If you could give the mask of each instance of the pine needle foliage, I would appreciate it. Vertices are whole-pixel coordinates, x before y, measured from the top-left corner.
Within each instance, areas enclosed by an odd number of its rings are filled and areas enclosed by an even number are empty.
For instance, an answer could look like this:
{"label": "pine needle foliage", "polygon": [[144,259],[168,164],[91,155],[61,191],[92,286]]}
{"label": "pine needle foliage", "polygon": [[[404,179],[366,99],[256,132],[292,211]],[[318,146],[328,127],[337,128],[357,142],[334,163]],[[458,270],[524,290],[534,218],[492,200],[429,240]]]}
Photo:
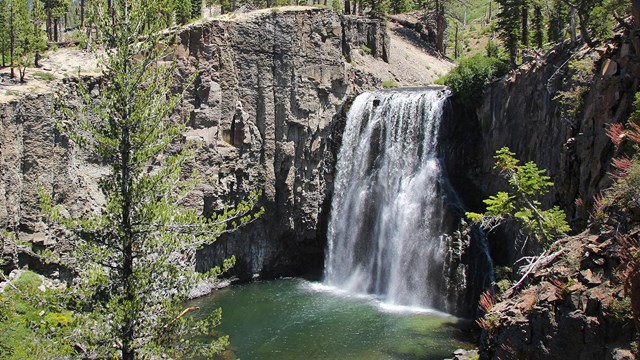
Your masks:
{"label": "pine needle foliage", "polygon": [[546,170],[541,169],[533,162],[528,162],[523,165],[506,146],[497,151],[495,156],[496,162],[495,168],[507,181],[511,190],[507,192],[500,192],[485,199],[486,209],[484,213],[467,212],[466,215],[471,221],[479,223],[485,228],[490,228],[498,224],[505,219],[514,219],[520,223],[526,231],[544,245],[549,246],[554,239],[570,231],[570,227],[566,221],[566,214],[557,206],[545,210],[541,209],[541,203],[534,198],[546,194],[553,185],[549,176],[545,175]]}
{"label": "pine needle foliage", "polygon": [[[184,174],[184,165],[193,161],[197,148],[189,144],[177,144],[185,127],[186,115],[179,121],[169,120],[182,99],[184,88],[174,82],[175,65],[167,60],[168,42],[158,30],[144,21],[150,16],[148,2],[143,0],[114,1],[109,13],[106,2],[93,1],[97,29],[104,44],[110,45],[101,60],[103,76],[96,93],[81,84],[82,106],[64,105],[63,115],[58,121],[58,128],[84,150],[100,159],[111,170],[98,183],[105,196],[105,204],[93,213],[81,218],[68,218],[51,196],[41,190],[41,204],[49,219],[70,231],[75,237],[75,257],[79,271],[79,291],[76,305],[85,315],[84,345],[88,354],[102,358],[120,357],[124,359],[170,357],[185,358],[210,357],[224,349],[228,342],[227,337],[213,337],[213,327],[220,322],[220,311],[196,323],[186,312],[182,305],[189,291],[201,280],[216,276],[234,264],[234,258],[203,275],[193,271],[197,249],[212,242],[225,231],[232,231],[226,225],[240,226],[257,218],[264,210],[255,207],[259,193],[252,193],[247,200],[212,217],[206,219],[199,211],[181,206],[182,200],[199,182],[198,173]],[[200,335],[212,340],[208,343],[188,340]]]}

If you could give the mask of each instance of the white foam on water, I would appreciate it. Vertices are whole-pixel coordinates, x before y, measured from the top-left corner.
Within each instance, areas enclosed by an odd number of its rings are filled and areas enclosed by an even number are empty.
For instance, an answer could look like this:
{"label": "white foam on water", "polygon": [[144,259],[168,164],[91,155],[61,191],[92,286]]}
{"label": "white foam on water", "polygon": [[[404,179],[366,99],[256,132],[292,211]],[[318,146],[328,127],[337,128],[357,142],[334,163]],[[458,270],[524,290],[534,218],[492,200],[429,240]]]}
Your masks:
{"label": "white foam on water", "polygon": [[457,319],[455,316],[435,309],[413,306],[400,305],[386,302],[377,296],[372,294],[360,293],[355,293],[333,286],[322,283],[303,281],[301,284],[301,288],[307,291],[323,293],[344,298],[362,301],[369,303],[380,311],[387,313],[410,314],[417,314],[432,315],[441,317],[445,317],[453,319]]}

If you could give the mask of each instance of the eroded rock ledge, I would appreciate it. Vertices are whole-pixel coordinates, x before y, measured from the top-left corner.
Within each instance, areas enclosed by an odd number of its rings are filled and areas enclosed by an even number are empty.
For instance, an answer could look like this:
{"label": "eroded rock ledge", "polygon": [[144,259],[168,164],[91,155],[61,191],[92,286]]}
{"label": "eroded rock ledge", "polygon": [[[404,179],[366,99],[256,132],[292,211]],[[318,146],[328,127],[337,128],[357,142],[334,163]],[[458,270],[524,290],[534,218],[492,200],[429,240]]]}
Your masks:
{"label": "eroded rock ledge", "polygon": [[[559,205],[566,213],[571,226],[577,230],[585,228],[595,195],[611,184],[608,174],[615,148],[606,135],[608,125],[623,122],[628,118],[638,85],[640,63],[627,37],[620,34],[598,49],[590,49],[585,46],[573,46],[567,42],[532,60],[488,87],[483,96],[483,102],[476,114],[466,114],[467,121],[460,121],[450,126],[452,142],[446,145],[451,156],[449,166],[455,185],[471,207],[480,210],[483,205],[481,201],[489,195],[505,189],[506,183],[493,169],[495,151],[507,145],[523,162],[533,161],[548,172],[555,185],[542,201],[543,206]],[[539,250],[532,246],[523,247],[523,243],[514,244],[512,240],[516,238],[517,228],[492,234],[492,253],[498,265],[509,265],[522,256]],[[580,67],[584,80],[576,81],[577,73],[576,66]],[[562,101],[563,93],[576,98]],[[461,113],[459,119],[466,118]],[[615,63],[615,70],[610,66]]]}
{"label": "eroded rock ledge", "polygon": [[[634,96],[639,87],[640,63],[628,35],[621,33],[598,48],[573,47],[567,41],[488,87],[476,118],[470,116],[464,125],[475,129],[475,134],[458,132],[463,134],[455,143],[463,145],[453,150],[462,161],[454,171],[459,177],[457,182],[466,190],[466,201],[479,207],[478,200],[503,189],[505,185],[492,170],[494,151],[508,145],[523,161],[533,161],[547,170],[556,185],[543,201],[544,206],[558,205],[566,211],[571,224],[576,232],[585,229],[597,194],[612,184],[608,174],[615,148],[606,135],[606,129],[612,124],[625,122],[629,116]],[[554,249],[559,255],[535,272],[515,291],[502,296],[482,320],[481,358],[574,359],[635,359],[630,349],[634,334],[629,307],[620,278],[620,234],[637,234],[637,218],[628,209],[616,219],[595,227],[578,235],[560,240]],[[530,241],[526,247],[515,226],[492,234],[492,254],[497,266],[512,266],[514,280],[519,279],[517,260],[522,256],[542,252]]]}
{"label": "eroded rock ledge", "polygon": [[[189,89],[179,113],[189,117],[189,128],[182,139],[198,142],[203,145],[192,167],[215,180],[201,185],[187,200],[187,204],[209,213],[222,208],[224,203],[235,203],[253,189],[264,190],[262,203],[267,213],[259,220],[234,234],[225,236],[199,254],[197,267],[204,269],[220,264],[223,259],[233,254],[237,257],[236,275],[248,278],[255,274],[270,276],[301,273],[322,268],[325,226],[331,190],[333,163],[337,150],[336,135],[341,133],[341,111],[346,101],[363,90],[375,87],[379,81],[351,67],[345,59],[363,44],[384,60],[388,53],[388,36],[383,25],[375,21],[345,17],[328,10],[307,8],[294,10],[266,11],[242,15],[236,20],[213,20],[176,30],[178,77],[184,80],[197,71],[195,82]],[[36,184],[40,183],[76,216],[100,205],[102,198],[95,181],[106,171],[94,158],[77,152],[65,137],[60,135],[52,124],[53,94],[28,96],[0,105],[0,228],[8,229],[37,246],[69,247],[63,238],[52,237],[39,215]],[[17,265],[15,257],[8,256],[4,264],[7,269]],[[61,88],[72,92],[73,85],[68,83]]]}

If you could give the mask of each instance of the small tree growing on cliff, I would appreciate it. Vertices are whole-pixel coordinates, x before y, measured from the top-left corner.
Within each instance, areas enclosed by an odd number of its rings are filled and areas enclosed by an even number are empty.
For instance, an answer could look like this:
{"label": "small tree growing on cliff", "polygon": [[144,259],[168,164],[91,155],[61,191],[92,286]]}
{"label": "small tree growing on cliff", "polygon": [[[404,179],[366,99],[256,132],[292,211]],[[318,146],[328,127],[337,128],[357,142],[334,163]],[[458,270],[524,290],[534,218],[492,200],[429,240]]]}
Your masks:
{"label": "small tree growing on cliff", "polygon": [[513,218],[518,222],[543,245],[549,245],[553,239],[571,230],[566,220],[566,215],[557,205],[544,211],[540,207],[541,203],[534,198],[545,194],[553,184],[548,176],[544,175],[545,170],[540,170],[534,162],[528,162],[523,165],[519,165],[519,160],[515,158],[516,154],[510,151],[506,146],[497,151],[495,156],[496,162],[495,168],[508,182],[511,189],[507,192],[500,192],[491,196],[483,201],[487,205],[485,213],[466,212],[467,217],[474,222],[481,223],[484,228],[490,228],[498,224],[504,219]]}
{"label": "small tree growing on cliff", "polygon": [[[86,319],[87,329],[81,335],[87,352],[105,358],[115,357],[114,347],[125,360],[140,356],[152,358],[165,354],[186,358],[210,355],[224,349],[227,339],[213,337],[212,328],[219,320],[220,313],[215,313],[208,319],[195,323],[185,314],[192,309],[182,309],[182,302],[200,278],[219,274],[219,267],[206,274],[197,274],[192,268],[197,248],[213,241],[231,222],[235,226],[251,221],[263,211],[253,210],[257,193],[235,208],[212,218],[205,218],[198,211],[181,208],[182,198],[197,184],[196,174],[183,175],[183,165],[194,159],[195,149],[187,144],[183,150],[176,150],[176,140],[185,128],[184,123],[167,120],[182,99],[182,90],[176,92],[174,80],[175,66],[161,61],[166,55],[165,41],[154,28],[145,27],[148,8],[143,0],[125,0],[114,4],[111,10],[116,21],[112,23],[110,16],[105,16],[106,2],[95,2],[96,26],[106,44],[112,44],[113,48],[107,50],[102,62],[104,74],[99,86],[99,96],[81,86],[85,106],[63,112],[67,115],[57,124],[77,145],[98,157],[110,168],[109,173],[100,180],[99,185],[105,196],[105,204],[95,213],[80,219],[67,218],[54,204],[54,198],[43,193],[41,202],[46,214],[75,234],[76,245],[75,257],[78,264],[80,291],[77,298],[78,306],[90,314]],[[184,339],[204,333],[214,340],[205,344]],[[234,263],[232,259],[224,263],[225,269]]]}

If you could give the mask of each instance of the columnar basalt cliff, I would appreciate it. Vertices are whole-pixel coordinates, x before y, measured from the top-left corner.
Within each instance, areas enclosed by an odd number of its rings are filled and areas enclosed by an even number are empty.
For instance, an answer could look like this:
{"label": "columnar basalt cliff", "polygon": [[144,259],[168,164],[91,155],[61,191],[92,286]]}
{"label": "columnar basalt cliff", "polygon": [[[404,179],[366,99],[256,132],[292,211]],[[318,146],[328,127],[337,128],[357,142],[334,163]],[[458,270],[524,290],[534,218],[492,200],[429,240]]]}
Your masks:
{"label": "columnar basalt cliff", "polygon": [[[506,183],[493,169],[495,151],[507,145],[523,162],[533,161],[546,171],[556,185],[543,200],[543,206],[556,204],[566,211],[570,224],[575,228],[584,228],[594,196],[611,184],[608,174],[614,147],[606,135],[606,128],[611,124],[624,121],[628,117],[638,84],[640,68],[629,42],[620,35],[600,48],[573,47],[567,42],[556,47],[543,56],[532,60],[488,87],[483,95],[484,99],[476,114],[466,114],[467,121],[451,125],[453,141],[449,146],[451,157],[450,167],[454,182],[464,195],[466,203],[475,208],[481,208],[481,199],[505,189]],[[521,256],[522,243],[518,246],[505,245],[502,239],[493,249],[499,263],[510,264]],[[517,232],[509,230],[509,235],[494,234],[493,238],[514,238]],[[465,118],[464,113],[457,118]]]}
{"label": "columnar basalt cliff", "polygon": [[[543,57],[533,60],[490,86],[484,94],[484,101],[475,117],[463,124],[476,130],[475,135],[456,129],[461,136],[452,147],[457,159],[466,159],[452,164],[459,184],[464,188],[467,202],[479,208],[479,199],[504,189],[506,185],[493,170],[493,155],[497,149],[508,145],[523,161],[533,161],[547,170],[556,186],[543,201],[545,206],[556,204],[563,208],[575,230],[585,230],[595,195],[612,184],[608,174],[615,149],[605,132],[611,124],[625,122],[629,116],[633,99],[639,85],[640,63],[631,43],[626,35],[621,34],[598,48],[572,47],[568,42],[553,49]],[[628,220],[608,223],[600,228],[595,226],[579,235],[562,239],[554,249],[555,253],[517,289],[488,309],[488,314],[482,321],[481,356],[485,358],[575,359],[634,358],[629,350],[633,332],[629,313],[621,310],[625,295],[617,272],[620,264],[616,232],[632,231]],[[490,235],[493,239],[492,253],[498,264],[510,266],[515,270],[524,263],[514,263],[523,255],[541,251],[530,241],[526,244],[514,226]],[[514,271],[515,281],[521,276]]]}
{"label": "columnar basalt cliff", "polygon": [[[238,20],[217,20],[191,25],[175,32],[176,51],[173,55],[178,62],[178,78],[185,79],[197,72],[194,83],[189,87],[181,111],[176,116],[187,116],[189,127],[182,140],[202,144],[193,167],[209,179],[188,197],[186,205],[201,208],[205,214],[222,209],[225,203],[233,204],[254,189],[263,191],[262,204],[266,209],[265,215],[257,221],[231,235],[227,235],[199,254],[198,267],[204,269],[220,264],[221,260],[233,254],[237,257],[236,274],[246,278],[258,272],[262,275],[295,274],[321,269],[324,243],[323,228],[331,185],[336,147],[332,136],[340,132],[339,118],[345,101],[365,88],[375,87],[378,80],[351,67],[346,60],[361,43],[376,51],[371,54],[384,58],[388,52],[388,36],[380,23],[368,20],[351,19],[323,9],[282,10],[242,14]],[[96,182],[103,170],[96,160],[77,153],[66,137],[59,135],[52,122],[53,94],[26,96],[0,106],[0,117],[2,185],[0,189],[0,226],[17,232],[22,238],[40,243],[55,241],[40,218],[38,208],[37,183],[41,184],[72,212],[79,213],[96,207],[102,201]]]}

